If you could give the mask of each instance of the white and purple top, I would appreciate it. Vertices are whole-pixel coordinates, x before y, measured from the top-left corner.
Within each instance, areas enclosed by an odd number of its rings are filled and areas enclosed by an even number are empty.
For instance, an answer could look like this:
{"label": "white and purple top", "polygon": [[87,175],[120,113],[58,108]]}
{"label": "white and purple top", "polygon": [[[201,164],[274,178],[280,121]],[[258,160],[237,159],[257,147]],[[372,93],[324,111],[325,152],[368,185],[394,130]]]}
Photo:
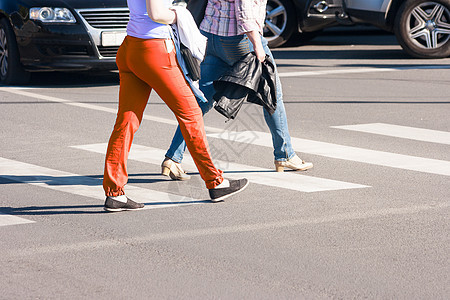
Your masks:
{"label": "white and purple top", "polygon": [[[158,23],[151,20],[147,13],[146,0],[127,0],[129,11],[130,9],[130,19],[127,26],[127,34],[131,36],[143,39],[149,39],[156,38],[167,39],[171,37],[168,26],[165,24]],[[157,0],[159,1],[163,1],[165,6],[168,8],[172,5],[172,0]]]}

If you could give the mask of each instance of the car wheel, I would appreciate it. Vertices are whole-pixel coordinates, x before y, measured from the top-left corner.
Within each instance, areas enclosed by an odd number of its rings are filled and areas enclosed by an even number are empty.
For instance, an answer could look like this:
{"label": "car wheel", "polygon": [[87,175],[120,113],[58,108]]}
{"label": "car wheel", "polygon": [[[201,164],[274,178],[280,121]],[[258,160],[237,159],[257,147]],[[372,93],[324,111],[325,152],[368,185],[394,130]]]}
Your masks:
{"label": "car wheel", "polygon": [[400,44],[406,53],[414,57],[421,58],[444,58],[450,56],[450,0],[407,0],[401,6],[396,16],[394,31]]}
{"label": "car wheel", "polygon": [[4,18],[0,20],[0,82],[7,85],[16,84],[23,84],[28,82],[30,78],[30,73],[25,71],[20,63],[18,51],[14,33],[7,19]]}
{"label": "car wheel", "polygon": [[296,11],[294,6],[290,0],[267,0],[266,15],[264,30],[264,36],[267,40],[270,47],[277,47],[282,45],[286,43],[293,34],[297,24]]}

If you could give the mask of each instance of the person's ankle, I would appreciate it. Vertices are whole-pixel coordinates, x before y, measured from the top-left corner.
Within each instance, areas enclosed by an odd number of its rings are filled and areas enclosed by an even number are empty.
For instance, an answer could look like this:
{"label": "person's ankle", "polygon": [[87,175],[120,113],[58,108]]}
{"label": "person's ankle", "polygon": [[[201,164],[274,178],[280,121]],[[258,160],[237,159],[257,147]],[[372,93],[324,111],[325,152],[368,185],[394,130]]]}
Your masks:
{"label": "person's ankle", "polygon": [[221,183],[215,187],[213,188],[215,189],[222,188],[226,188],[230,187],[230,183],[228,179],[223,179],[222,183]]}
{"label": "person's ankle", "polygon": [[125,194],[117,196],[109,196],[109,198],[110,198],[117,201],[125,203],[127,202],[127,196],[126,198]]}

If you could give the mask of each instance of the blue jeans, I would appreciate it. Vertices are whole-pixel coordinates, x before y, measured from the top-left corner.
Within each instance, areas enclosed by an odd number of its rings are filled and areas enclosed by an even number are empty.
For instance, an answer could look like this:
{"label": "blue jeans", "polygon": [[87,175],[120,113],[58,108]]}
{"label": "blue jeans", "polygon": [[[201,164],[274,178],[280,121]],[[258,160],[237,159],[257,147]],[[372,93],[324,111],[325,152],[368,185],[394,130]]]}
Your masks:
{"label": "blue jeans", "polygon": [[[197,101],[204,115],[213,107],[214,103],[213,95],[216,93],[213,86],[213,81],[217,79],[223,74],[237,61],[244,55],[253,50],[253,46],[246,35],[242,35],[227,37],[216,35],[201,31],[208,39],[205,59],[201,65],[201,71],[200,88],[209,102],[205,102]],[[289,133],[286,114],[282,94],[281,82],[276,72],[276,86],[277,108],[271,116],[264,108],[264,117],[272,136],[275,160],[284,161],[293,157],[295,153],[292,147],[291,140]],[[186,145],[180,130],[178,126],[166,156],[181,164],[186,147]],[[273,59],[272,54],[267,44],[266,38],[261,37],[265,52]]]}

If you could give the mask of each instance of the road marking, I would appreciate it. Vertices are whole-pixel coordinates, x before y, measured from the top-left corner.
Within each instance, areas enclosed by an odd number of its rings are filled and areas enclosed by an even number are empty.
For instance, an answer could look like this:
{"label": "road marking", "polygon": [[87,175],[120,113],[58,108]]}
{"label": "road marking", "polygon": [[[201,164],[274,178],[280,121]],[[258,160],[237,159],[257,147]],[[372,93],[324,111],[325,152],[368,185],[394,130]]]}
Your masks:
{"label": "road marking", "polygon": [[[56,97],[37,94],[35,93],[17,89],[0,87],[0,91],[2,91],[24,96],[37,99],[59,103],[77,107],[106,112],[114,114],[117,114],[117,108],[109,108],[97,105],[86,103],[82,103]],[[144,115],[143,119],[156,122],[177,126],[179,125],[175,118],[169,119],[153,116],[148,115]],[[212,132],[221,132],[223,129],[205,126],[205,130]]]}
{"label": "road marking", "polygon": [[35,223],[35,221],[28,220],[26,219],[11,215],[0,213],[0,227],[3,226],[17,225],[24,224]]}
{"label": "road marking", "polygon": [[441,131],[418,128],[396,125],[381,123],[372,123],[368,124],[347,125],[341,126],[330,126],[333,128],[348,130],[382,135],[428,142],[450,145],[450,132]]}
{"label": "road marking", "polygon": [[[346,160],[402,169],[441,175],[450,176],[450,162],[446,161],[412,156],[379,151],[347,146],[292,137],[291,140],[294,149],[299,152]],[[225,131],[221,133],[206,134],[209,137],[236,142],[247,143],[260,146],[272,147],[272,139],[269,133],[253,131],[235,132],[229,131]]]}
{"label": "road marking", "polygon": [[[224,171],[225,177],[235,179],[244,177],[253,183],[304,192],[314,192],[336,190],[362,188],[366,188],[370,186],[339,181],[302,175],[292,172],[279,173],[274,170],[217,160],[214,161],[216,166]],[[165,150],[139,145],[133,144],[129,155],[129,159],[156,165],[160,165],[165,154]],[[101,143],[88,145],[72,146],[75,148],[102,154],[106,153],[107,144]],[[186,154],[183,160],[183,167],[187,170],[197,170],[192,158]]]}
{"label": "road marking", "polygon": [[[397,168],[435,174],[446,175],[450,175],[450,163],[446,161],[429,159],[417,157],[384,152],[339,145],[296,138],[292,138],[294,149],[301,152],[341,159]],[[235,133],[224,131],[223,129],[205,126],[209,137],[221,138],[239,142],[238,135],[245,142],[268,147],[272,147],[272,143],[270,135],[266,133],[256,132],[245,132]],[[29,97],[71,105],[116,114],[118,110],[91,104],[75,102],[55,97],[41,95],[24,91],[7,88],[0,88],[0,91],[8,92]],[[177,126],[177,122],[174,120],[145,115],[144,119]],[[249,138],[251,142],[245,140]]]}
{"label": "road marking", "polygon": [[[101,179],[94,178],[47,168],[35,165],[7,159],[0,157],[0,176],[14,181],[42,187],[58,191],[91,198],[99,200],[103,202],[105,198]],[[209,203],[209,201],[205,201],[183,196],[127,185],[126,192],[129,197],[146,204],[146,209],[160,208],[203,203]]]}
{"label": "road marking", "polygon": [[19,257],[34,256],[37,254],[45,254],[75,252],[86,251],[95,251],[101,248],[114,248],[129,247],[129,245],[144,244],[164,241],[177,240],[191,240],[197,238],[212,236],[220,236],[261,231],[269,231],[273,233],[277,230],[286,230],[293,227],[305,226],[354,221],[369,219],[425,213],[429,211],[435,211],[441,209],[448,209],[450,206],[450,202],[443,202],[424,205],[401,207],[394,207],[377,210],[368,210],[330,215],[325,215],[317,217],[305,218],[258,223],[216,227],[212,227],[189,230],[181,230],[177,231],[148,233],[141,236],[126,238],[105,239],[89,242],[81,242],[69,244],[59,244],[48,246],[34,247],[25,247],[12,252],[2,254],[11,257]]}
{"label": "road marking", "polygon": [[347,74],[364,73],[387,72],[399,71],[406,70],[429,69],[450,69],[450,66],[442,66],[422,65],[417,66],[409,66],[405,67],[385,68],[382,67],[378,68],[353,68],[339,69],[335,69],[316,71],[309,71],[287,72],[279,73],[279,77],[298,77],[313,76],[328,75]]}

